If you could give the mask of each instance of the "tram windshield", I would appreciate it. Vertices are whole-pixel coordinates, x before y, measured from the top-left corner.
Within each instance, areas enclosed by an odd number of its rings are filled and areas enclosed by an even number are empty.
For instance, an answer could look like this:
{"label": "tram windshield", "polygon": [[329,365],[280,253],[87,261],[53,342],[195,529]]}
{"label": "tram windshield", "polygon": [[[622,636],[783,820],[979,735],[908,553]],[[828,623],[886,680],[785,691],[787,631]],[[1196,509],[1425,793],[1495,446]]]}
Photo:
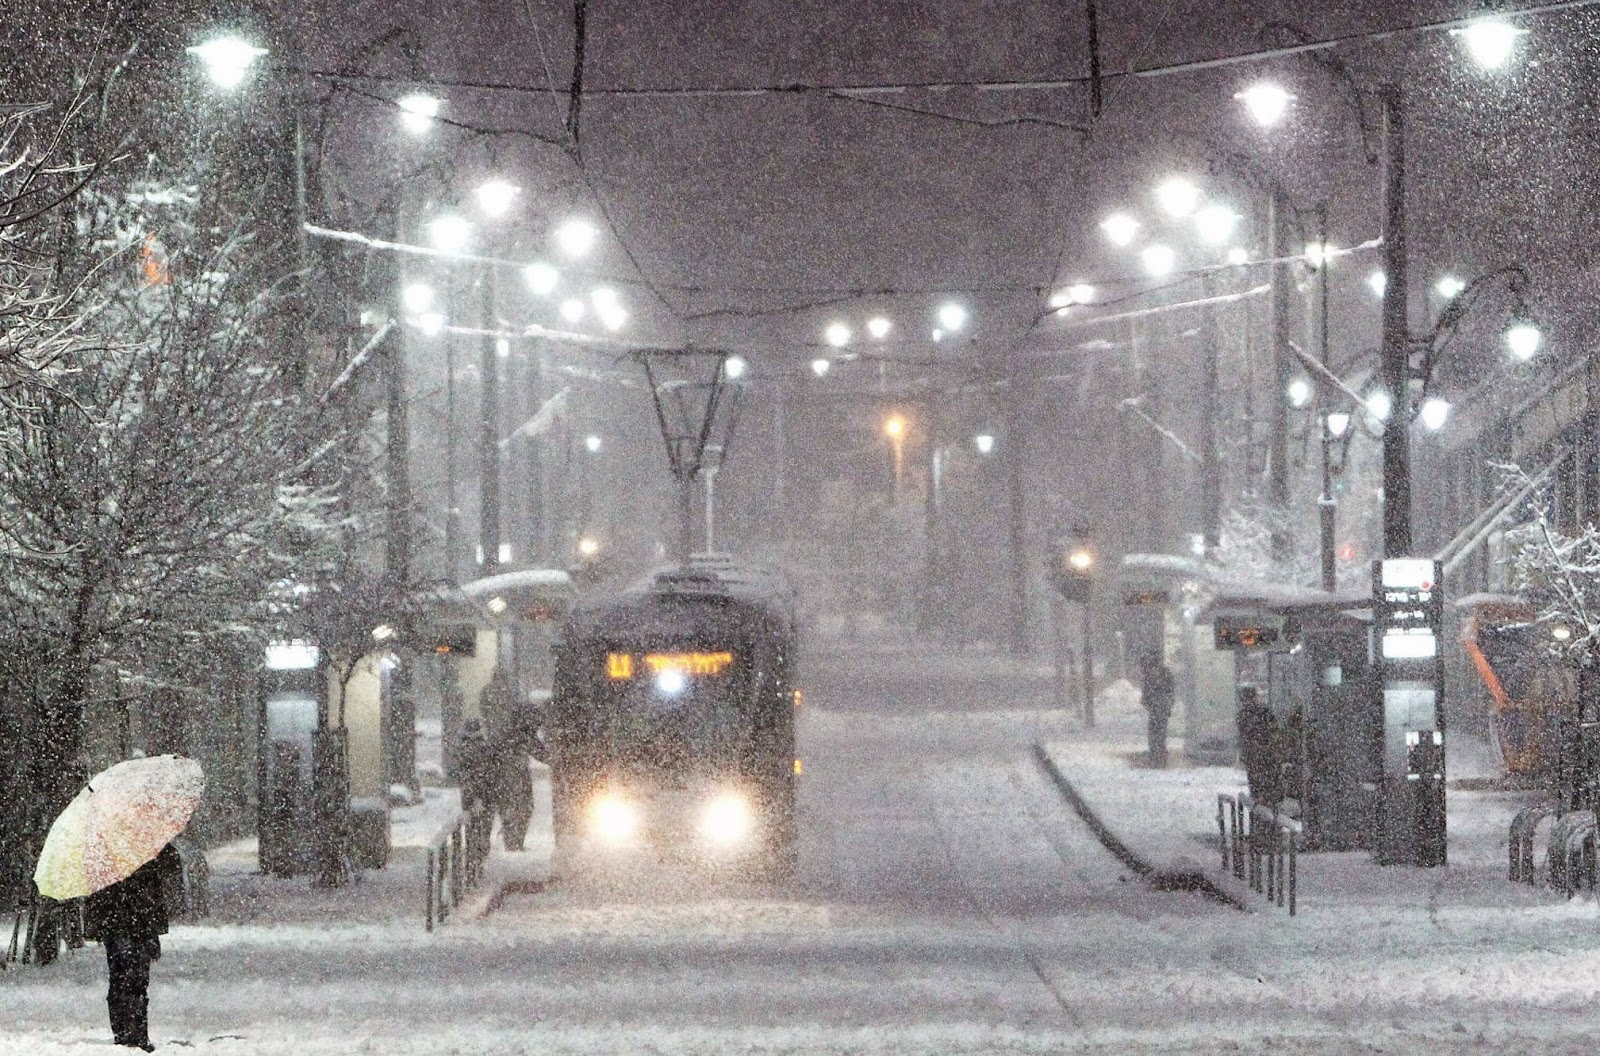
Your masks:
{"label": "tram windshield", "polygon": [[598,724],[617,752],[638,764],[677,771],[688,767],[691,760],[718,760],[734,750],[739,741],[740,705],[744,677],[733,650],[719,648],[642,650],[618,647],[605,653],[601,700],[604,711]]}

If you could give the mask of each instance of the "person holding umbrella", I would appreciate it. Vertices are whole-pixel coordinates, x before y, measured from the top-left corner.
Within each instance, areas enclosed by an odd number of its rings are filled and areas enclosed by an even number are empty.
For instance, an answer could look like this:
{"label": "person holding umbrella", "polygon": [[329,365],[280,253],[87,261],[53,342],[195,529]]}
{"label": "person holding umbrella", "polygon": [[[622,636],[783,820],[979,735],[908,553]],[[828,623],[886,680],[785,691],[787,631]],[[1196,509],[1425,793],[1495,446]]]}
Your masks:
{"label": "person holding umbrella", "polygon": [[108,1010],[115,1044],[154,1051],[148,1032],[148,990],[151,964],[161,956],[160,936],[169,930],[165,890],[170,883],[181,883],[181,859],[169,841],[153,859],[138,868],[131,876],[89,895],[85,905],[85,937],[101,942],[106,954],[109,981],[107,995]]}
{"label": "person holding umbrella", "polygon": [[155,1049],[148,1036],[147,995],[150,964],[161,955],[159,937],[168,927],[163,884],[181,874],[181,860],[170,842],[182,831],[202,798],[204,781],[199,764],[183,757],[167,755],[124,761],[93,777],[56,819],[46,837],[33,877],[40,895],[55,900],[86,898],[86,932],[105,946],[109,978],[107,1001],[115,1043],[148,1051]]}

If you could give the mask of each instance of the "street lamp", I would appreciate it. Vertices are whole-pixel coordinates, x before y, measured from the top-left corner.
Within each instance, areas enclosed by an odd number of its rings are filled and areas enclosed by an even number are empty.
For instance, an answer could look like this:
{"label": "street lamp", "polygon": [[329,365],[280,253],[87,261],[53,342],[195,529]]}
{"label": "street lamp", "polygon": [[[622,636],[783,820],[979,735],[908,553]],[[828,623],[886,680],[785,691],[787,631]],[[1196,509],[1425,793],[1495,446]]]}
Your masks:
{"label": "street lamp", "polygon": [[1473,22],[1464,27],[1451,30],[1452,35],[1462,38],[1469,54],[1477,64],[1485,70],[1494,71],[1503,68],[1514,53],[1518,38],[1529,32],[1498,19],[1482,19]]}
{"label": "street lamp", "polygon": [[958,330],[964,325],[968,317],[968,311],[961,305],[954,302],[948,302],[938,308],[937,317],[940,328],[946,332]]}
{"label": "street lamp", "polygon": [[593,247],[598,237],[598,232],[594,225],[588,221],[580,218],[574,218],[563,223],[555,232],[556,244],[565,255],[576,258],[587,255]]}
{"label": "street lamp", "polygon": [[412,93],[398,99],[395,104],[401,109],[401,125],[409,132],[416,135],[426,134],[431,128],[440,110],[440,101],[434,96],[424,93]]}
{"label": "street lamp", "polygon": [[868,320],[867,327],[870,336],[877,340],[882,340],[886,338],[892,327],[891,321],[885,317],[879,316]]}
{"label": "street lamp", "polygon": [[1526,321],[1519,321],[1510,326],[1504,335],[1510,354],[1519,361],[1526,362],[1536,355],[1542,345],[1542,333],[1536,325]]}
{"label": "street lamp", "polygon": [[597,435],[591,434],[585,437],[584,444],[586,450],[592,454],[599,453],[603,446],[603,441],[601,437]]}
{"label": "street lamp", "polygon": [[843,347],[850,342],[852,335],[850,327],[842,322],[834,322],[825,329],[824,336],[826,342],[833,347]]}
{"label": "street lamp", "polygon": [[429,225],[431,239],[435,247],[445,253],[454,255],[462,253],[471,241],[472,225],[464,218],[454,215],[447,215],[436,219]]}
{"label": "street lamp", "polygon": [[1458,296],[1466,287],[1466,283],[1454,275],[1444,275],[1435,282],[1435,291],[1446,300],[1451,300]]}
{"label": "street lamp", "polygon": [[475,193],[480,207],[487,216],[498,218],[508,213],[520,191],[518,187],[500,179],[491,179],[478,186]]}
{"label": "street lamp", "polygon": [[831,361],[826,358],[820,357],[812,360],[810,365],[813,372],[819,378],[823,377],[828,373],[831,368]]}
{"label": "street lamp", "polygon": [[435,299],[435,293],[431,286],[420,282],[407,284],[402,291],[402,304],[406,312],[412,315],[421,315],[428,312],[433,306]]}
{"label": "street lamp", "polygon": [[569,298],[561,302],[558,309],[559,313],[564,320],[570,324],[576,324],[582,320],[586,312],[585,302],[578,298]]}
{"label": "street lamp", "polygon": [[1231,238],[1240,216],[1225,205],[1214,203],[1201,208],[1195,213],[1194,218],[1198,234],[1203,241],[1212,245],[1221,245]]}
{"label": "street lamp", "polygon": [[559,281],[560,275],[558,270],[546,262],[536,261],[525,266],[523,270],[523,278],[530,291],[539,296],[547,296],[553,292]]}
{"label": "street lamp", "polygon": [[268,54],[268,50],[253,45],[237,36],[227,35],[209,40],[199,45],[188,47],[186,52],[195,56],[201,61],[209,78],[218,86],[225,89],[237,88],[246,79],[257,60]]}
{"label": "street lamp", "polygon": [[1419,417],[1423,425],[1430,431],[1439,431],[1445,424],[1451,409],[1451,404],[1442,398],[1432,397],[1427,399],[1422,403],[1419,413]]}
{"label": "street lamp", "polygon": [[974,446],[980,455],[990,455],[994,450],[996,441],[994,435],[987,433],[984,433],[974,436]]}
{"label": "street lamp", "polygon": [[1110,242],[1117,247],[1129,247],[1137,236],[1140,226],[1138,220],[1125,213],[1116,213],[1103,220],[1100,225],[1102,231]]}
{"label": "street lamp", "polygon": [[1169,216],[1180,219],[1192,215],[1199,207],[1202,195],[1198,186],[1186,178],[1175,177],[1165,181],[1157,187],[1155,192],[1157,200],[1161,207]]}
{"label": "street lamp", "polygon": [[904,471],[904,441],[908,428],[908,421],[898,413],[887,418],[883,424],[883,432],[890,441],[893,454],[893,482],[894,496],[898,500]]}
{"label": "street lamp", "polygon": [[1176,267],[1176,253],[1168,246],[1161,244],[1153,244],[1141,251],[1140,258],[1146,273],[1152,277],[1163,277],[1172,273]]}
{"label": "street lamp", "polygon": [[743,377],[748,371],[748,362],[741,356],[733,355],[726,358],[722,364],[722,371],[725,378],[730,381],[736,381]]}
{"label": "street lamp", "polygon": [[1273,82],[1259,82],[1234,95],[1241,100],[1256,123],[1264,127],[1275,125],[1284,117],[1289,105],[1296,97]]}

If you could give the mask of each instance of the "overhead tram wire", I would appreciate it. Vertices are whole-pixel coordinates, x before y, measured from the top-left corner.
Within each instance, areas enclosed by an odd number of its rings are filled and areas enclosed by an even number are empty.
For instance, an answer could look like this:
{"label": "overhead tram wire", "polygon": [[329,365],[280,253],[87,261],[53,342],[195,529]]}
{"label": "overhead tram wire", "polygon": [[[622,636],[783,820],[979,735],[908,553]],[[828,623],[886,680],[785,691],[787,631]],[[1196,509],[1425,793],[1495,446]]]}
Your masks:
{"label": "overhead tram wire", "polygon": [[[1088,74],[1048,79],[939,80],[829,84],[800,81],[771,85],[585,88],[583,94],[589,99],[756,98],[768,96],[837,95],[842,98],[913,91],[1044,92],[1088,86],[1093,80]],[[1259,49],[1101,74],[1102,82],[1171,76],[1268,61],[1354,44],[1401,38],[1463,27],[1488,16],[1511,20],[1600,6],[1600,0],[1561,0],[1550,3],[1480,12],[1472,15],[1386,29],[1328,37],[1283,47]],[[532,95],[566,94],[566,90],[501,81],[433,80],[395,75],[355,73],[301,68],[293,72],[329,80]]]}

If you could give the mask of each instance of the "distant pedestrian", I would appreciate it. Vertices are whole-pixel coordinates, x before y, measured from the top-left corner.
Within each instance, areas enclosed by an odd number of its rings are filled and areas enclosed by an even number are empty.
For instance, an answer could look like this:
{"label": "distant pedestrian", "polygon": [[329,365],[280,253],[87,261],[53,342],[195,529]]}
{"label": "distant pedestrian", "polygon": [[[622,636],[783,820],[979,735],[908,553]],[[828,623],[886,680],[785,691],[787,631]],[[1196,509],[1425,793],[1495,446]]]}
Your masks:
{"label": "distant pedestrian", "polygon": [[1168,762],[1167,739],[1169,722],[1174,703],[1174,681],[1171,671],[1164,665],[1160,652],[1152,650],[1141,657],[1141,701],[1147,712],[1147,731],[1148,763],[1153,768],[1165,768]]}
{"label": "distant pedestrian", "polygon": [[1258,803],[1275,806],[1284,798],[1280,769],[1281,755],[1279,725],[1271,710],[1260,698],[1258,689],[1252,685],[1238,688],[1237,724],[1241,766],[1245,769],[1251,798]]}
{"label": "distant pedestrian", "polygon": [[148,989],[151,963],[159,959],[162,951],[159,936],[169,931],[165,886],[181,883],[182,861],[170,842],[151,860],[126,878],[88,896],[85,907],[85,935],[104,944],[109,974],[107,1001],[114,1044],[154,1051],[148,1032]]}
{"label": "distant pedestrian", "polygon": [[485,732],[482,719],[470,718],[465,721],[456,754],[462,809],[468,814],[469,838],[474,848],[487,848],[495,807],[495,791],[496,777],[492,747]]}

